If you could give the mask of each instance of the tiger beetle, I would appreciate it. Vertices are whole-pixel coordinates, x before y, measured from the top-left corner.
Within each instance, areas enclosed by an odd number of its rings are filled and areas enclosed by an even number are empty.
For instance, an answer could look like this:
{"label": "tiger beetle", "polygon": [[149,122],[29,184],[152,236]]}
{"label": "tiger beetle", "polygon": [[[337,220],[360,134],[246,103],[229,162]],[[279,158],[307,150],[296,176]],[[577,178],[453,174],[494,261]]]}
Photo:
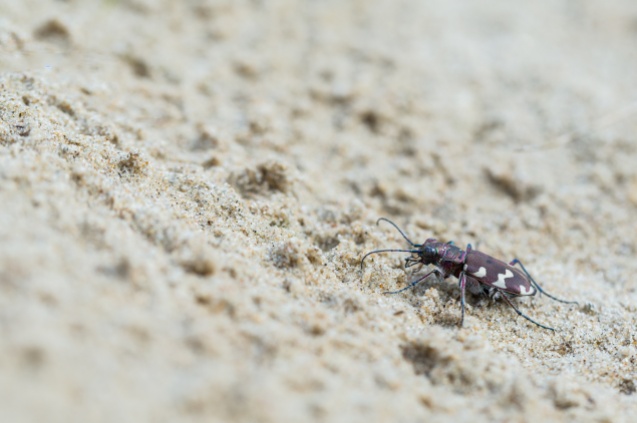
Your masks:
{"label": "tiger beetle", "polygon": [[[384,292],[384,294],[396,294],[413,288],[433,274],[445,279],[452,275],[458,278],[461,295],[461,315],[460,326],[463,325],[465,310],[465,291],[468,286],[470,291],[485,292],[495,299],[501,298],[515,310],[517,314],[538,326],[555,332],[555,329],[537,322],[523,313],[511,302],[511,298],[522,296],[534,296],[538,291],[556,301],[567,304],[579,304],[575,301],[568,301],[560,299],[545,292],[531,276],[522,263],[516,258],[508,264],[479,251],[473,249],[469,243],[465,252],[451,242],[444,243],[432,238],[428,239],[422,244],[417,244],[411,241],[395,223],[385,218],[381,218],[376,222],[384,221],[392,225],[410,245],[412,249],[381,249],[372,251],[366,254],[361,261],[361,270],[366,258],[372,254],[388,252],[403,252],[413,254],[405,259],[405,269],[417,265],[435,265],[433,270],[418,278],[402,289]],[[517,263],[522,270],[514,267]]]}

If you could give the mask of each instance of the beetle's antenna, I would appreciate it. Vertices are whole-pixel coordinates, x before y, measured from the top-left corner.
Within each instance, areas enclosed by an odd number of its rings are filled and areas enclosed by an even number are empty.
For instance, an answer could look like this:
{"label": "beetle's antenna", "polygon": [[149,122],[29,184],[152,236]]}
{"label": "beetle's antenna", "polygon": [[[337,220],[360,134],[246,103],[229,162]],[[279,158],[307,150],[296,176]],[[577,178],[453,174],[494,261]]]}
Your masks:
{"label": "beetle's antenna", "polygon": [[395,249],[381,249],[379,250],[375,250],[368,253],[362,258],[361,263],[361,270],[362,270],[365,259],[369,256],[373,254],[379,253],[390,252],[402,252],[416,254],[420,252],[419,250],[415,250]]}
{"label": "beetle's antenna", "polygon": [[402,236],[411,246],[418,247],[418,245],[412,242],[405,234],[395,223],[390,220],[386,218],[379,218],[376,223],[378,225],[379,222],[383,221],[387,222],[393,226]]}

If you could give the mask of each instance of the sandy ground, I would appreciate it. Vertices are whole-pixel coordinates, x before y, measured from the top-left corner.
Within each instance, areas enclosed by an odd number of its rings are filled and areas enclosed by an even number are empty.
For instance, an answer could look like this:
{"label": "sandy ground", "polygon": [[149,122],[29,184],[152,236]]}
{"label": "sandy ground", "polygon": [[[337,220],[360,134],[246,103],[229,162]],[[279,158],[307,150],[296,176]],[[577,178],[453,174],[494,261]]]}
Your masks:
{"label": "sandy ground", "polygon": [[[22,0],[0,4],[0,422],[179,422],[370,422],[631,421],[637,413],[637,230],[637,4],[634,0],[592,1],[272,1]],[[516,301],[521,310],[557,332],[542,329],[517,316],[504,302],[469,294],[464,328],[457,327],[460,312],[458,280],[430,278],[413,291],[387,297],[382,291],[398,289],[426,270],[402,269],[404,255],[375,255],[360,269],[363,254],[377,248],[406,248],[406,243],[391,226],[374,224],[382,216],[395,220],[417,242],[432,237],[474,247],[506,261],[518,256],[551,294],[580,302],[570,306],[541,297]]]}

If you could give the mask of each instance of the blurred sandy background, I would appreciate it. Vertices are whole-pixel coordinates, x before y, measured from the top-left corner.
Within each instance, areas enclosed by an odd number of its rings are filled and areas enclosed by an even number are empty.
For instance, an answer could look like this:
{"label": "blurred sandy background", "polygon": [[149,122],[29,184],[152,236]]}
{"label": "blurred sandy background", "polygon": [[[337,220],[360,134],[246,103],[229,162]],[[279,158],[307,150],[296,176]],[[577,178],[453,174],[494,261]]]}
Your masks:
{"label": "blurred sandy background", "polygon": [[[297,1],[5,0],[0,3],[0,422],[357,422],[634,421],[637,411],[637,230],[637,3],[633,0],[589,1]],[[470,294],[464,328],[456,327],[460,316],[458,280],[428,280],[416,290],[388,297],[381,292],[402,287],[418,274],[402,270],[404,255],[376,255],[360,270],[361,255],[375,248],[405,248],[405,241],[388,225],[374,225],[381,215],[396,221],[417,242],[433,237],[475,247],[506,261],[518,256],[551,294],[581,302],[573,307],[539,297],[517,301],[523,313],[560,330],[552,334],[518,317],[506,304]]]}

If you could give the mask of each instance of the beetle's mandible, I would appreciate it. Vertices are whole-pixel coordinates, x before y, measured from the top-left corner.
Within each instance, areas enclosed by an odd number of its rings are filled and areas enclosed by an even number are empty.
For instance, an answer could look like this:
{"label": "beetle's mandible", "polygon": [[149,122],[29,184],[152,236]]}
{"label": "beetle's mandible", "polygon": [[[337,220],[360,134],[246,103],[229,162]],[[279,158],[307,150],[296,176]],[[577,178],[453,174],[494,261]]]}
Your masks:
{"label": "beetle's mandible", "polygon": [[[474,249],[469,244],[465,251],[454,245],[453,242],[443,243],[431,238],[420,244],[413,243],[396,224],[385,218],[381,218],[376,222],[384,221],[392,225],[410,245],[411,249],[383,249],[371,251],[365,255],[361,261],[361,269],[365,260],[369,255],[386,252],[404,252],[413,254],[405,259],[405,268],[420,264],[436,266],[433,270],[418,278],[405,287],[399,290],[385,292],[385,294],[395,294],[411,289],[431,275],[436,274],[443,279],[453,276],[458,277],[461,294],[461,317],[460,326],[462,326],[465,312],[465,293],[467,286],[484,286],[491,296],[497,295],[515,310],[517,314],[538,326],[552,331],[556,329],[537,322],[523,313],[511,302],[511,298],[522,296],[534,296],[538,291],[556,301],[568,304],[577,304],[577,301],[568,301],[557,298],[545,292],[531,276],[522,263],[517,259],[512,260],[509,264]],[[514,267],[517,263],[520,269]]]}

